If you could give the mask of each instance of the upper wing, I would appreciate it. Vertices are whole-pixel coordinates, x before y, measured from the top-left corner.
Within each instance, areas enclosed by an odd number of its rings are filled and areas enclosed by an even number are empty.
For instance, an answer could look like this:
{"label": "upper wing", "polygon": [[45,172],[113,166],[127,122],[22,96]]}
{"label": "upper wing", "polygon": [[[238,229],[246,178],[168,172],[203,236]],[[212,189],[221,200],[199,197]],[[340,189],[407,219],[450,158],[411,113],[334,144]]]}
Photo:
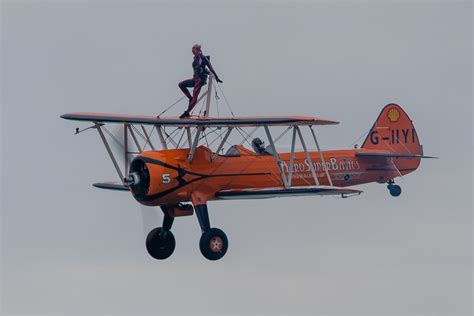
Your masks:
{"label": "upper wing", "polygon": [[138,115],[109,114],[101,113],[90,113],[82,112],[80,113],[68,113],[61,116],[61,118],[71,120],[96,122],[97,123],[123,123],[153,125],[176,126],[213,126],[217,127],[236,126],[258,126],[262,125],[275,126],[302,125],[329,125],[338,124],[338,122],[314,117],[298,116],[276,116],[260,117],[262,116],[246,117],[218,118],[207,118],[193,117],[185,119],[180,119],[177,117],[163,117],[157,118],[156,116]]}
{"label": "upper wing", "polygon": [[217,199],[229,200],[246,199],[265,199],[269,198],[293,196],[324,195],[341,195],[341,196],[358,194],[362,193],[362,191],[350,188],[330,186],[308,186],[306,187],[295,187],[287,189],[283,188],[252,189],[232,190],[226,190],[217,192],[215,195]]}

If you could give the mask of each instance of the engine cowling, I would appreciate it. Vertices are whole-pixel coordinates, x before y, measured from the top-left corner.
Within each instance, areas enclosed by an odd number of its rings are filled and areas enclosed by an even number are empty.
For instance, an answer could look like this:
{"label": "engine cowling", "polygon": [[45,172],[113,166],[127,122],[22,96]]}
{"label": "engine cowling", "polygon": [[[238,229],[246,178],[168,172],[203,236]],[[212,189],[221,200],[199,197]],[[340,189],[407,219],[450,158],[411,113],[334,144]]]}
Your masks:
{"label": "engine cowling", "polygon": [[[136,156],[131,163],[130,168],[129,185],[134,196],[137,201],[145,205],[160,205],[160,199],[166,197],[166,202],[176,202],[169,200],[170,196],[169,194],[179,189],[187,180],[182,179],[185,172],[183,168],[187,165],[181,161],[182,151],[176,151],[176,153],[167,153],[166,155],[158,152],[149,152]],[[176,158],[181,158],[180,163],[177,162]]]}
{"label": "engine cowling", "polygon": [[135,198],[141,199],[147,196],[149,192],[150,186],[150,173],[147,165],[144,160],[139,158],[135,158],[132,162],[130,166],[129,174],[130,174],[129,178],[130,188]]}

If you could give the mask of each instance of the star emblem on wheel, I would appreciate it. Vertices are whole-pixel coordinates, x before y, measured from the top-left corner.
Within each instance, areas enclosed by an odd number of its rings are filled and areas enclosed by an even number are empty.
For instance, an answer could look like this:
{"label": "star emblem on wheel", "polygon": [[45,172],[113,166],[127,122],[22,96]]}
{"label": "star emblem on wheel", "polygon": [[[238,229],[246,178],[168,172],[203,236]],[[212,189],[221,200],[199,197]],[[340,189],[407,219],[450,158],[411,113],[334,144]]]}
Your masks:
{"label": "star emblem on wheel", "polygon": [[219,237],[215,237],[211,240],[210,247],[211,245],[211,250],[215,252],[219,252],[221,250],[222,246],[222,241]]}

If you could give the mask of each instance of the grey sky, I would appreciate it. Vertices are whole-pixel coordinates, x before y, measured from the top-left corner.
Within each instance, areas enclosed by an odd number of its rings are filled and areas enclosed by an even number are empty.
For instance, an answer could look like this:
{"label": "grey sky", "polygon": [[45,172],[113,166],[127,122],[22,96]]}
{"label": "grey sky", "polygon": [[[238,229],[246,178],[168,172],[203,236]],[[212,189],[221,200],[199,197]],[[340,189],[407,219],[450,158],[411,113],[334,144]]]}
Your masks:
{"label": "grey sky", "polygon": [[[420,2],[279,2],[185,3],[141,1],[2,1],[1,23],[2,57],[2,110],[1,313],[84,314],[172,314],[253,314],[471,315],[472,308],[472,3],[468,1]],[[227,232],[230,244],[226,257],[218,262],[207,262],[198,251],[199,227],[195,217],[178,219],[173,229],[178,245],[171,259],[157,262],[146,254],[140,208],[130,195],[93,189],[91,183],[115,178],[114,170],[95,132],[73,136],[74,127],[83,125],[58,119],[60,114],[77,111],[155,114],[180,96],[176,82],[191,76],[191,45],[200,42],[224,82],[224,91],[237,115],[312,115],[340,121],[340,126],[318,128],[323,148],[346,148],[372,125],[383,105],[394,101],[402,105],[414,122],[426,153],[442,157],[438,160],[423,161],[418,171],[398,181],[404,193],[397,199],[390,197],[384,185],[373,184],[361,186],[365,194],[352,199],[310,198],[210,203],[211,223]],[[171,110],[178,115],[184,105]],[[220,101],[221,111],[226,114],[225,105]]]}

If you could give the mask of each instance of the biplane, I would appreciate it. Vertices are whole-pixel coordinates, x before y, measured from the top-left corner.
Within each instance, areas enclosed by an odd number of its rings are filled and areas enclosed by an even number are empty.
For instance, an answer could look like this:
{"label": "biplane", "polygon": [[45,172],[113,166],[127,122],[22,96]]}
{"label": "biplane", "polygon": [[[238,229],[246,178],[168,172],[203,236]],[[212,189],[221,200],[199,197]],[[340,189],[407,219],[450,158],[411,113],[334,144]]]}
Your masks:
{"label": "biplane", "polygon": [[[401,193],[401,187],[395,184],[394,179],[415,171],[423,158],[433,158],[424,155],[417,133],[409,117],[399,105],[391,104],[384,107],[359,148],[321,151],[314,127],[339,124],[338,122],[317,117],[300,116],[230,117],[209,117],[212,82],[210,79],[208,89],[200,98],[206,97],[204,114],[187,118],[91,113],[70,113],[62,115],[63,119],[88,122],[93,124],[82,130],[76,129],[76,134],[89,129],[96,129],[118,174],[118,180],[92,184],[97,188],[130,192],[139,203],[148,206],[160,206],[164,216],[162,226],[151,230],[146,239],[146,249],[154,259],[167,259],[175,250],[175,239],[171,230],[175,218],[196,214],[201,230],[199,246],[203,256],[210,260],[218,260],[226,254],[228,247],[228,238],[222,230],[211,226],[208,210],[208,202],[218,200],[261,199],[280,197],[321,196],[333,195],[347,198],[363,192],[351,186],[373,182],[386,184],[391,195],[397,198]],[[119,140],[106,128],[112,123],[120,126],[121,147],[119,155],[112,149],[111,142]],[[290,140],[287,152],[278,150],[278,142],[285,134]],[[241,143],[230,143],[231,133],[242,139]],[[284,129],[277,138],[273,130]],[[253,137],[258,132],[268,145],[259,137]],[[124,164],[119,163],[118,156],[122,156]]]}

